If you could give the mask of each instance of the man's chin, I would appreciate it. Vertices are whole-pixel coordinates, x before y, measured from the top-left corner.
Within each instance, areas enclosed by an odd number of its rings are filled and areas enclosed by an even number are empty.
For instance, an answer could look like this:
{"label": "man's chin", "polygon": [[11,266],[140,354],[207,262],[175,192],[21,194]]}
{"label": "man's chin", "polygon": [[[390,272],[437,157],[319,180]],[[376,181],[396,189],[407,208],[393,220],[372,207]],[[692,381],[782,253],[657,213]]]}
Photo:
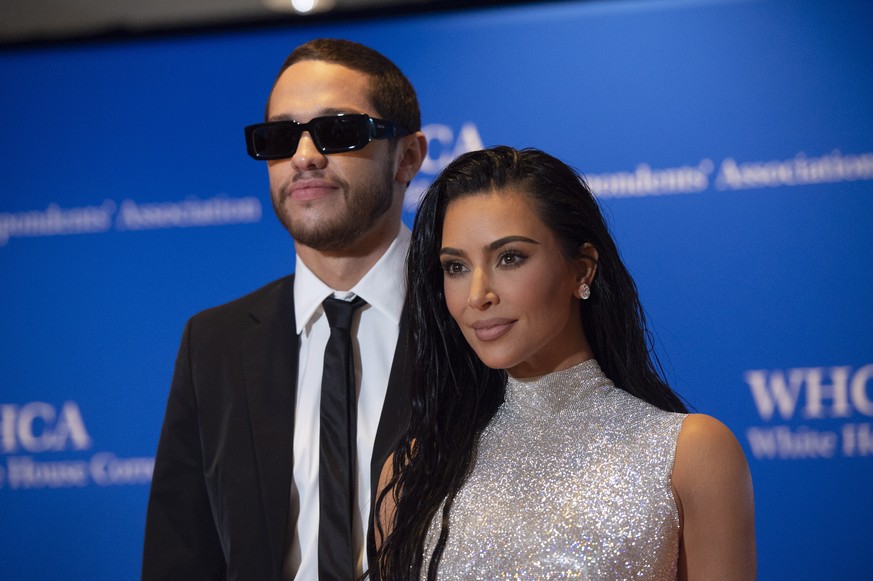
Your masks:
{"label": "man's chin", "polygon": [[317,229],[285,224],[296,244],[300,244],[321,252],[337,251],[350,248],[361,235],[357,227],[348,225],[335,225],[331,227],[324,227]]}

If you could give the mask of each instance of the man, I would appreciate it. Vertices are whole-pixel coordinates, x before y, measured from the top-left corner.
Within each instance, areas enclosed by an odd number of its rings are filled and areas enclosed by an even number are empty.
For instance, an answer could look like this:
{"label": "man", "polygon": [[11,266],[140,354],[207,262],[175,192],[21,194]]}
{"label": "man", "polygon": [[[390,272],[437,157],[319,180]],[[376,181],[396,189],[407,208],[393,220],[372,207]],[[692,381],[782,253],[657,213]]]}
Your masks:
{"label": "man", "polygon": [[[244,297],[192,317],[184,330],[157,454],[148,511],[143,563],[143,579],[353,579],[367,567],[365,543],[375,483],[382,463],[405,425],[405,344],[399,340],[405,287],[403,269],[410,231],[400,222],[404,193],[427,153],[416,96],[410,83],[389,60],[369,48],[348,41],[321,39],[301,45],[289,56],[278,75],[267,104],[267,123],[246,127],[247,145],[251,156],[267,162],[273,208],[296,242],[296,272]],[[334,401],[347,402],[326,387],[340,365],[332,365],[333,319],[329,322],[328,303],[348,306],[352,298],[366,302],[350,315],[355,378],[345,380],[352,392],[345,420],[335,422]],[[351,445],[349,471],[319,455],[335,448],[346,437]],[[342,542],[319,528],[335,522],[340,512]],[[349,428],[351,435],[327,436],[322,431]],[[344,489],[347,509],[338,509]]]}

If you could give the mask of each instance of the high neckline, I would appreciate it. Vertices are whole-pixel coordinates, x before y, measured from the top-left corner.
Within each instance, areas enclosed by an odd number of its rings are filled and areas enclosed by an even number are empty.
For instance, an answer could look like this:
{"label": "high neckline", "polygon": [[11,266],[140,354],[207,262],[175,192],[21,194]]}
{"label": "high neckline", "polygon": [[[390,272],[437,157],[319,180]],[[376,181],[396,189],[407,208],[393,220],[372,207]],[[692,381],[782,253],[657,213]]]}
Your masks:
{"label": "high neckline", "polygon": [[566,369],[540,376],[525,378],[508,377],[504,402],[504,407],[508,410],[522,411],[527,410],[540,414],[556,415],[585,399],[597,388],[612,385],[608,378],[604,375],[596,360],[592,358]]}

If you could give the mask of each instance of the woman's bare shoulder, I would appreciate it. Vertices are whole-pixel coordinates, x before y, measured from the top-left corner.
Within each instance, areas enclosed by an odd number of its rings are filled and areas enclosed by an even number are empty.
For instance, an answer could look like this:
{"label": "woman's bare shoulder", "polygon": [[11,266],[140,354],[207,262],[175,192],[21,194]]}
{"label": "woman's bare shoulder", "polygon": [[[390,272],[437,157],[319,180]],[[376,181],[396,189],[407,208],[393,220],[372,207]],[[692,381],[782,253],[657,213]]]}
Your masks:
{"label": "woman's bare shoulder", "polygon": [[713,578],[708,576],[719,572],[725,579],[750,579],[755,577],[754,503],[751,476],[744,453],[737,439],[728,427],[713,417],[701,414],[690,414],[684,420],[677,443],[672,482],[682,518],[682,544],[680,548],[680,577],[684,579]]}

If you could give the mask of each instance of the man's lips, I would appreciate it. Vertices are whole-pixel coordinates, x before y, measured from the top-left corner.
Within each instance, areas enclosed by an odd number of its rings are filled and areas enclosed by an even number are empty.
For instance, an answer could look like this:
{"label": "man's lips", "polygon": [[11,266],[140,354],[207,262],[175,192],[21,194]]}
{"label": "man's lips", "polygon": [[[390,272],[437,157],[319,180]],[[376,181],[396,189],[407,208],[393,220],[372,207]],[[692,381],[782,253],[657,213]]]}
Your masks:
{"label": "man's lips", "polygon": [[296,182],[290,185],[286,192],[286,197],[294,201],[306,201],[321,198],[335,193],[339,188],[331,182],[320,179],[311,179]]}
{"label": "man's lips", "polygon": [[511,319],[501,318],[494,318],[474,322],[471,326],[477,338],[482,341],[492,341],[502,336],[509,331],[516,321]]}

